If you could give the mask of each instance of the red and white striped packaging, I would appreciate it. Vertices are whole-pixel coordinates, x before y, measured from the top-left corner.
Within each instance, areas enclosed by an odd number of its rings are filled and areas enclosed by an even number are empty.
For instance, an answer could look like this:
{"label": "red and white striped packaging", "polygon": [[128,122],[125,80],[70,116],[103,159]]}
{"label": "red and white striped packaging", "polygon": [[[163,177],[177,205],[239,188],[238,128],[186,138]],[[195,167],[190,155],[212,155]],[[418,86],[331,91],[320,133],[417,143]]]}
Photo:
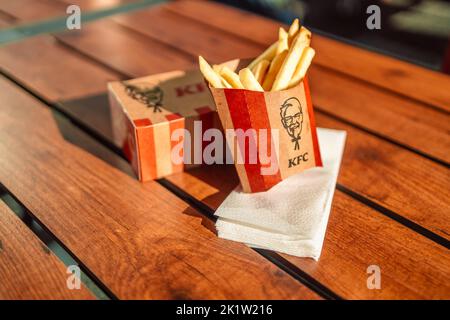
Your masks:
{"label": "red and white striped packaging", "polygon": [[[191,146],[200,146],[199,149],[203,148],[202,139],[203,132],[208,129],[220,127],[214,102],[201,74],[197,69],[192,71],[176,71],[129,80],[108,83],[108,87],[113,135],[115,144],[123,150],[138,177],[142,181],[160,178],[186,169],[184,163],[173,163],[171,156],[172,148],[186,137],[181,136],[178,141],[172,141],[171,136],[175,129],[187,129],[191,136]],[[201,132],[194,133],[194,121],[201,121]],[[178,150],[182,156],[184,149]]]}
{"label": "red and white striped packaging", "polygon": [[[243,129],[244,133],[247,129],[254,129],[256,133],[253,137],[259,155],[251,162],[249,156],[249,139],[244,143],[238,143],[235,133],[233,139],[227,139],[229,149],[235,148],[232,153],[237,172],[244,192],[259,192],[267,190],[287,177],[313,167],[322,166],[312,103],[307,79],[287,90],[271,92],[263,92],[240,89],[219,89],[210,87],[224,131]],[[238,60],[234,60],[225,63],[233,70],[239,70],[242,66],[247,64]],[[262,148],[269,151],[260,153],[270,155],[275,152],[272,162],[262,161],[259,152]],[[260,137],[261,129],[269,133],[263,143]],[[278,168],[269,174],[261,169],[271,167]],[[237,161],[239,155],[243,161]],[[278,145],[274,142],[278,140]],[[273,161],[277,161],[274,166]]]}

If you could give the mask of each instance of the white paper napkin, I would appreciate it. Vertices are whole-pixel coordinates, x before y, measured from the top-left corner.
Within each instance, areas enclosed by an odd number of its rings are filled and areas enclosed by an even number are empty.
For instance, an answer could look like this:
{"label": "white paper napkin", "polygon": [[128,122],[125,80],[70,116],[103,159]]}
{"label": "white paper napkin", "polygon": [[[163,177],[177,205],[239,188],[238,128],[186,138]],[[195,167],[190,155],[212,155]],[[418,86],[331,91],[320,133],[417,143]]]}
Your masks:
{"label": "white paper napkin", "polygon": [[251,194],[242,192],[240,185],[228,196],[214,214],[219,217],[216,226],[219,237],[245,243],[253,247],[265,248],[301,257],[310,257],[318,261],[321,252],[337,178],[346,138],[346,131],[318,128],[318,138],[324,167],[311,169],[290,177],[273,187],[269,191]]}

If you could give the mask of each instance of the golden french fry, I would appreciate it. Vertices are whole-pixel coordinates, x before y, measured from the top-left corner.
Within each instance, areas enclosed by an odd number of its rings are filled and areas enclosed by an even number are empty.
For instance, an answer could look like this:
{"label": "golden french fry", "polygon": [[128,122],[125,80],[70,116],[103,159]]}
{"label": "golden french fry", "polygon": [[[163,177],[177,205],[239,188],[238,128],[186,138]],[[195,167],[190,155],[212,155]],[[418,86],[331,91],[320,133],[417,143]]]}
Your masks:
{"label": "golden french fry", "polygon": [[289,36],[293,36],[297,34],[298,30],[300,29],[300,25],[299,20],[297,17],[292,23],[288,31]]}
{"label": "golden french fry", "polygon": [[278,44],[276,52],[276,54],[278,54],[287,49],[288,49],[288,34],[284,29],[280,27],[279,30],[279,37]]}
{"label": "golden french fry", "polygon": [[267,72],[270,65],[270,62],[267,60],[263,60],[258,63],[253,72],[255,77],[258,82],[262,85],[264,78]]}
{"label": "golden french fry", "polygon": [[220,74],[220,72],[223,67],[222,65],[213,65],[212,67],[213,71],[217,73],[218,74]]}
{"label": "golden french fry", "polygon": [[298,33],[299,29],[300,31],[300,26],[299,19],[296,18],[292,23],[288,31],[288,45],[291,45],[292,42],[295,37]]}
{"label": "golden french fry", "polygon": [[200,69],[203,75],[208,82],[215,88],[221,88],[225,87],[225,85],[222,80],[223,80],[213,69],[202,56],[199,56],[199,63]]}
{"label": "golden french fry", "polygon": [[279,72],[276,77],[271,90],[272,91],[285,90],[289,85],[289,83],[296,69],[296,67],[302,55],[305,48],[309,46],[310,42],[311,34],[307,29],[302,27],[299,33],[294,40],[292,46],[289,50],[288,54],[284,60]]}
{"label": "golden french fry", "polygon": [[291,80],[289,83],[289,87],[292,87],[300,83],[303,79],[313,59],[315,54],[315,50],[311,47],[307,47],[304,51],[300,60],[298,64]]}
{"label": "golden french fry", "polygon": [[259,56],[248,65],[248,68],[252,69],[262,60],[268,60],[270,61],[275,57],[277,48],[278,46],[278,41],[274,43],[268,48]]}
{"label": "golden french fry", "polygon": [[[234,86],[222,75],[224,67],[225,68],[229,69],[229,68],[223,65],[213,65],[213,67],[212,67],[215,73],[216,72],[218,74],[221,79],[222,83],[223,84],[225,88],[233,88]],[[240,78],[236,75],[238,79]]]}
{"label": "golden french fry", "polygon": [[309,47],[311,40],[311,35],[312,37],[311,31],[306,28],[302,26],[297,34],[302,33],[303,33],[306,40],[308,44]]}
{"label": "golden french fry", "polygon": [[240,80],[239,75],[226,66],[222,66],[219,72],[219,73],[225,81],[229,83],[230,84],[232,88],[240,89],[244,89],[244,87]]}
{"label": "golden french fry", "polygon": [[245,88],[246,89],[256,91],[264,91],[263,89],[249,68],[242,68],[244,69],[240,70],[239,75],[241,82]]}
{"label": "golden french fry", "polygon": [[286,50],[276,56],[272,61],[266,75],[262,85],[265,91],[270,91],[272,87],[276,77],[288,53],[288,50]]}
{"label": "golden french fry", "polygon": [[[249,68],[253,70],[256,66],[261,60],[267,60],[272,61],[274,57],[282,51],[278,51],[279,43],[279,39],[278,41],[274,43],[268,48],[259,56],[248,65],[248,69]],[[297,34],[300,27],[299,20],[295,19],[290,27],[288,34],[288,47],[292,41],[292,40]],[[280,38],[280,33],[287,32],[282,28],[280,28],[279,32],[279,36]],[[280,30],[282,29],[283,31]]]}
{"label": "golden french fry", "polygon": [[221,81],[223,85],[224,88],[228,88],[231,89],[234,87],[226,81],[223,77],[221,77]]}

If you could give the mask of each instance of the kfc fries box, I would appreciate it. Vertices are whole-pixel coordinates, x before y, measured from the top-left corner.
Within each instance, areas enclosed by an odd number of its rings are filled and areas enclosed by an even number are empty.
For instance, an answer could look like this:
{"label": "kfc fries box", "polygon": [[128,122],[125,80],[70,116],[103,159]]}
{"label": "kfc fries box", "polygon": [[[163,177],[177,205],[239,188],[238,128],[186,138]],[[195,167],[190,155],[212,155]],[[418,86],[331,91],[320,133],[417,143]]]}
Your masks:
{"label": "kfc fries box", "polygon": [[[266,191],[279,182],[290,176],[310,168],[322,165],[316,130],[313,108],[306,76],[303,81],[291,88],[279,91],[255,91],[243,89],[218,88],[210,87],[224,131],[232,129],[235,133],[232,139],[227,139],[229,149],[235,149],[232,154],[239,178],[244,192],[255,192]],[[248,129],[255,129],[253,138],[258,155],[251,159],[251,143],[244,139],[239,141],[237,130],[241,128],[241,133],[249,132]],[[235,60],[224,63],[233,71],[240,70],[241,66],[248,65],[246,61]],[[250,133],[245,137],[252,137]],[[265,139],[265,132],[268,133]]]}
{"label": "kfc fries box", "polygon": [[[187,157],[184,150],[189,137],[192,146],[197,145],[201,149],[203,145],[201,139],[204,130],[220,126],[214,102],[201,74],[197,69],[192,71],[176,71],[129,80],[108,83],[108,87],[114,143],[124,151],[139,179],[143,181],[159,178],[184,170],[184,163],[194,163],[192,154],[189,162],[172,161],[172,150],[178,156]],[[201,134],[194,135],[194,120],[201,120]],[[191,137],[179,133],[185,131],[176,129],[186,129]],[[176,138],[173,142],[171,137],[174,133]],[[195,130],[199,130],[198,125]]]}

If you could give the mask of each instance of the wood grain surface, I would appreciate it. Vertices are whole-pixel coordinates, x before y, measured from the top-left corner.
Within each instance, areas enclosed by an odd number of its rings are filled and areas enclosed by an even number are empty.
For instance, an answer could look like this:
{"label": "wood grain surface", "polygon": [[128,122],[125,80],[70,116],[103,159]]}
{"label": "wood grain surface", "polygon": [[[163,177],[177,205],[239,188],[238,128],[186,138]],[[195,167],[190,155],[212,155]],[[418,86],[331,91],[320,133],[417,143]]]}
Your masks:
{"label": "wood grain surface", "polygon": [[0,10],[3,14],[14,17],[14,22],[12,25],[31,23],[66,15],[66,10],[67,6],[58,1],[46,0],[16,0],[12,1],[6,0],[0,0]]}
{"label": "wood grain surface", "polygon": [[64,140],[52,115],[48,109],[5,79],[0,79],[0,99],[2,103],[0,122],[0,181],[13,194],[103,283],[119,298],[202,299],[212,298],[231,299],[243,298],[314,299],[318,296],[246,246],[217,238],[196,211],[155,182],[142,184],[77,147]]}
{"label": "wood grain surface", "polygon": [[[340,182],[348,188],[421,225],[444,238],[450,239],[450,220],[446,213],[450,208],[447,200],[450,194],[448,186],[450,182],[450,173],[445,167],[412,152],[348,125],[341,121],[322,116],[325,121],[322,125],[340,128],[348,131],[347,153],[345,157]],[[413,141],[415,137],[432,151],[447,158],[449,136],[446,132],[446,116],[425,106],[420,106],[422,115],[421,122],[414,121],[416,110],[398,96],[383,92],[354,79],[338,77],[334,72],[325,73],[311,76],[313,100],[314,104],[321,103],[319,110],[347,112],[352,119],[365,117],[365,121],[371,124],[374,133],[379,133],[377,129],[387,123],[392,123],[391,128],[385,129],[391,132],[396,132]],[[130,48],[134,48],[135,42],[128,40],[121,48],[110,49],[109,41],[86,42],[84,32],[73,36],[58,35],[59,40],[108,66],[110,60],[123,61],[120,71],[132,77],[144,76],[146,72],[154,69],[150,67],[136,73],[142,61],[151,61],[158,53],[150,51],[144,52],[140,59],[128,59]],[[371,105],[365,97],[366,92],[379,97],[392,108],[381,109]],[[108,111],[107,106],[99,107],[103,110],[91,111],[91,119],[85,118],[89,127],[99,127],[98,122],[94,120],[95,115]],[[391,111],[398,105],[403,105],[406,115],[403,122]],[[109,24],[96,22],[90,25],[91,30],[97,30],[102,34]],[[401,130],[404,126],[415,127],[416,133]],[[352,90],[336,90],[346,86]],[[94,35],[88,30],[89,37],[93,39]],[[382,183],[373,183],[382,177]],[[185,63],[189,64],[190,60],[185,57]],[[362,106],[367,112],[360,112]],[[112,33],[108,39],[116,37]],[[101,126],[109,126],[106,121]],[[120,39],[126,38],[119,35]],[[321,67],[316,70],[321,72]],[[107,119],[106,114],[102,119]],[[116,29],[115,34],[120,32]]]}
{"label": "wood grain surface", "polygon": [[[9,27],[44,22],[53,19],[68,17],[66,11],[69,5],[76,5],[80,7],[82,15],[97,10],[111,9],[115,7],[139,1],[137,0],[119,0],[109,1],[87,0],[13,0],[0,0],[0,21],[2,16],[6,17],[8,22],[7,26]],[[0,28],[4,27],[0,22]]]}
{"label": "wood grain surface", "polygon": [[[448,299],[450,295],[450,288],[447,284],[450,279],[450,256],[447,249],[420,235],[372,209],[365,206],[339,191],[336,191],[321,257],[318,262],[308,259],[284,255],[286,259],[342,297],[348,299],[420,299],[424,298],[435,299]],[[167,177],[169,181],[211,207],[215,210],[235,186],[239,183],[233,167],[214,167],[196,169]],[[382,290],[371,290],[366,287],[368,265],[378,265],[382,271]],[[343,165],[341,172],[346,169]]]}
{"label": "wood grain surface", "polygon": [[64,47],[54,45],[55,41],[52,37],[44,35],[27,39],[23,41],[7,45],[0,48],[0,67],[3,71],[11,74],[16,78],[29,79],[31,85],[30,90],[41,93],[44,98],[54,101],[74,99],[90,95],[94,95],[105,91],[106,82],[119,79],[119,75],[113,72],[100,67],[96,64],[76,54],[71,53]]}
{"label": "wood grain surface", "polygon": [[69,275],[65,266],[20,220],[6,205],[1,199],[0,202],[0,300],[52,299],[94,299],[92,295],[83,285],[78,289],[68,289],[67,282]]}
{"label": "wood grain surface", "polygon": [[[340,189],[353,192],[364,201],[358,201],[341,191],[336,192],[322,256],[319,262],[283,255],[292,264],[341,297],[351,299],[450,298],[450,256],[444,242],[450,239],[448,151],[450,147],[448,131],[448,94],[444,89],[448,79],[433,72],[315,35],[314,46],[319,52],[310,73],[312,92],[319,126],[347,130],[348,137],[339,180]],[[244,297],[319,298],[317,296],[245,246],[215,238],[210,220],[201,219],[197,212],[156,183],[141,184],[62,139],[47,111],[41,111],[43,107],[4,79],[0,83],[0,93],[8,103],[0,122],[0,132],[4,132],[6,139],[0,141],[0,149],[9,148],[15,152],[0,160],[0,180],[35,214],[120,298],[173,298]],[[133,13],[117,16],[88,24],[82,31],[58,34],[55,41],[49,36],[38,37],[0,48],[0,69],[39,96],[55,103],[89,130],[100,132],[107,140],[110,134],[108,109],[103,95],[106,81],[195,66],[196,54],[203,54],[214,62],[240,57],[254,56],[275,37],[279,23],[214,3],[181,1]],[[238,183],[233,166],[203,167],[169,177],[166,181],[214,210]],[[382,290],[367,290],[367,267],[372,264],[380,266],[382,273]],[[123,162],[114,163],[115,156],[105,151],[96,155],[96,142],[89,141],[89,152],[123,170]],[[444,240],[436,242],[410,225],[414,223]],[[36,181],[44,186],[35,195],[27,191]],[[374,206],[391,211],[401,219],[389,217]],[[32,117],[46,128],[28,126]],[[108,273],[111,266],[119,272],[120,280]],[[429,83],[412,88],[418,79],[426,79]],[[25,119],[20,125],[13,125],[17,118]],[[78,135],[72,135],[72,142],[78,142]]]}

